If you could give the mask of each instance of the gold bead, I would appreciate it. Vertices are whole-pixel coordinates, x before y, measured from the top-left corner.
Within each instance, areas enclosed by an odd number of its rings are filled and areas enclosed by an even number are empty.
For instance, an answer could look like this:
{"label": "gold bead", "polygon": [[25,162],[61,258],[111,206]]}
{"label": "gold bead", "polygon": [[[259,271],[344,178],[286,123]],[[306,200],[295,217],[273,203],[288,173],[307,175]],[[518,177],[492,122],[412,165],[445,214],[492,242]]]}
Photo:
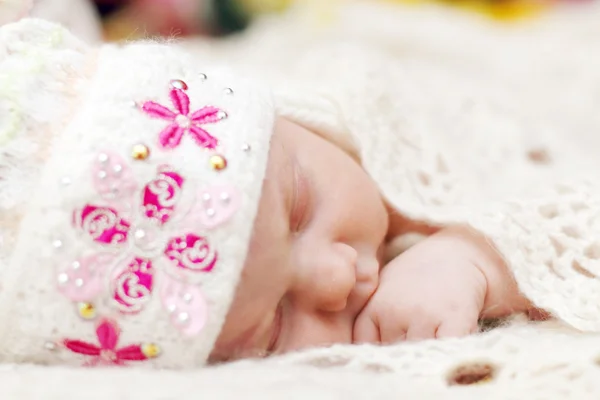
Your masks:
{"label": "gold bead", "polygon": [[137,144],[133,146],[132,151],[132,158],[136,160],[144,160],[148,158],[150,154],[150,149],[145,145],[141,144]]}
{"label": "gold bead", "polygon": [[219,155],[214,155],[210,157],[209,161],[212,168],[217,171],[225,169],[227,166],[227,161],[223,156]]}
{"label": "gold bead", "polygon": [[94,319],[96,316],[96,310],[93,304],[89,303],[85,303],[83,302],[77,304],[78,313],[81,318],[88,320]]}
{"label": "gold bead", "polygon": [[142,352],[147,358],[155,358],[160,355],[161,351],[159,346],[155,344],[151,343],[147,343],[149,344],[144,344],[141,346]]}

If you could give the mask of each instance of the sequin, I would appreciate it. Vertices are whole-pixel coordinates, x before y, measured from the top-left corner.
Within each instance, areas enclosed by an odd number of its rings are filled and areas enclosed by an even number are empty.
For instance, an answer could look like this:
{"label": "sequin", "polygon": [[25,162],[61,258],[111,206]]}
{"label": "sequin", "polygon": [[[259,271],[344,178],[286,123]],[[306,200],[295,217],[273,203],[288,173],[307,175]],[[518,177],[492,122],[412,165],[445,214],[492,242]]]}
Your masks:
{"label": "sequin", "polygon": [[210,157],[209,162],[212,169],[219,171],[225,169],[227,166],[227,161],[223,156],[219,155],[214,155]]}
{"label": "sequin", "polygon": [[244,143],[242,146],[242,150],[245,152],[249,152],[251,149],[251,145],[247,143]]}
{"label": "sequin", "polygon": [[102,153],[98,155],[98,161],[101,163],[106,163],[109,159],[109,158],[108,154],[104,153]]}
{"label": "sequin", "polygon": [[48,341],[44,343],[44,348],[47,350],[51,351],[55,351],[57,348],[57,347],[56,343]]}
{"label": "sequin", "polygon": [[183,312],[178,314],[178,320],[183,323],[187,322],[189,319],[189,314],[185,312]]}
{"label": "sequin", "polygon": [[206,74],[202,73],[200,73],[199,76],[200,80],[203,81],[207,80],[208,78]]}
{"label": "sequin", "polygon": [[69,279],[69,278],[68,274],[64,273],[58,275],[58,280],[59,284],[64,284],[68,283]]}
{"label": "sequin", "polygon": [[155,344],[151,343],[147,344],[143,344],[141,348],[144,355],[149,358],[154,358],[158,357],[161,353],[161,350],[159,346]]}
{"label": "sequin", "polygon": [[63,246],[63,242],[62,241],[57,239],[53,241],[53,247],[55,247],[57,249],[61,248]]}
{"label": "sequin", "polygon": [[233,89],[229,88],[225,88],[224,91],[225,94],[228,95],[233,95],[234,93]]}
{"label": "sequin", "polygon": [[95,318],[97,314],[95,308],[93,304],[89,303],[82,302],[77,304],[78,315],[82,318],[86,320],[90,320]]}
{"label": "sequin", "polygon": [[144,160],[148,158],[150,154],[150,149],[145,145],[141,144],[137,144],[133,146],[132,151],[132,158],[136,160]]}
{"label": "sequin", "polygon": [[170,85],[173,89],[174,88],[182,90],[187,90],[188,88],[188,86],[184,81],[176,79],[170,81]]}

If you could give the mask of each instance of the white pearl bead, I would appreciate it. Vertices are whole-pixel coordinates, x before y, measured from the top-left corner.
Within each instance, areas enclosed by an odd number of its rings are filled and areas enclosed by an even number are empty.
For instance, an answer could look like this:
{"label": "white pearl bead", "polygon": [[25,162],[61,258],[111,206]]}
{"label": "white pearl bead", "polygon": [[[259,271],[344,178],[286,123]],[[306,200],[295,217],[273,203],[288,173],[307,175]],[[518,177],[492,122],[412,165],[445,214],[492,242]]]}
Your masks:
{"label": "white pearl bead", "polygon": [[180,322],[184,323],[188,321],[189,319],[189,314],[186,312],[182,312],[178,314],[178,318]]}

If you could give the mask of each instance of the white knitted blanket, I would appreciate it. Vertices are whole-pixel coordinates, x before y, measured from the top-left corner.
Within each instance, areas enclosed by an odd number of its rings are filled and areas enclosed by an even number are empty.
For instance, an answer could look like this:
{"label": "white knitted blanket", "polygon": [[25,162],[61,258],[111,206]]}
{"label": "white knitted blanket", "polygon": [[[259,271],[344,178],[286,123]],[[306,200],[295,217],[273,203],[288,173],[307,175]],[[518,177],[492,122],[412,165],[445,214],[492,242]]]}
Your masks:
{"label": "white knitted blanket", "polygon": [[[5,399],[194,399],[198,398],[383,399],[600,399],[600,336],[578,332],[556,322],[533,324],[515,320],[508,326],[463,339],[403,344],[388,347],[344,346],[314,350],[261,361],[252,360],[195,371],[157,371],[126,369],[95,370],[20,365],[0,367],[0,398]],[[451,118],[443,90],[464,91],[465,100],[479,93],[494,94],[493,99],[475,98],[471,112],[465,131],[489,130],[499,132],[500,144],[510,143],[505,134],[529,130],[536,132],[531,143],[523,143],[520,149],[536,150],[536,142],[551,136],[552,128],[562,132],[572,130],[574,147],[590,149],[576,164],[579,169],[593,158],[598,139],[581,132],[597,128],[600,97],[600,66],[600,6],[592,4],[580,11],[565,11],[532,23],[506,29],[493,26],[481,20],[431,8],[393,13],[383,9],[372,19],[363,9],[364,22],[338,31],[342,42],[350,37],[365,44],[378,43],[381,48],[403,49],[410,55],[404,73],[431,73],[431,91],[423,93],[410,92],[395,99],[410,112],[430,112],[440,106],[440,114],[422,120],[419,129],[441,130]],[[503,242],[506,226],[490,231],[493,220],[480,225],[492,238],[497,233],[496,243],[512,263],[523,290],[542,304],[548,298],[549,308],[572,324],[598,331],[600,318],[589,310],[596,307],[597,293],[570,293],[574,303],[565,302],[570,292],[557,278],[540,292],[527,286],[543,273],[519,272],[518,267],[543,264],[543,249],[551,261],[574,268],[573,260],[578,260],[568,246],[593,260],[598,256],[585,252],[585,240],[546,245],[520,232],[526,246],[515,245],[510,237]],[[258,32],[251,39],[261,38],[262,51],[243,38],[231,43],[193,43],[200,56],[209,55],[248,64],[248,70],[263,70],[270,79],[286,81],[282,75],[307,75],[306,71],[288,70],[299,52],[311,50],[300,30],[291,29],[289,36],[269,38]],[[567,213],[586,241],[594,240],[585,234],[596,233],[597,217],[583,213],[590,219],[577,218],[582,205],[571,200],[545,212],[549,215]],[[291,98],[282,112],[336,134],[334,113],[300,116],[301,99]],[[568,159],[559,157],[561,148],[571,144],[561,140],[528,155],[531,162],[545,165],[548,152],[568,176]],[[530,97],[510,98],[502,97],[517,87],[499,88],[484,80],[495,76],[517,86],[520,75]],[[545,131],[538,115],[548,115],[550,102],[564,118],[555,118]],[[506,108],[507,120],[516,126],[499,126],[498,109],[490,106],[497,102]],[[325,65],[334,63],[335,54],[322,58],[323,76],[331,76],[335,71]],[[516,60],[533,52],[532,63],[551,62],[549,70]],[[377,171],[372,162],[365,167],[380,180],[386,180],[380,164]],[[435,221],[455,218],[432,207]],[[286,47],[280,41],[288,40],[288,51],[276,56],[265,53]],[[380,181],[390,199],[402,195]],[[487,158],[507,159],[501,146]],[[555,227],[564,235],[559,240],[573,239],[573,231]],[[360,75],[357,93],[365,94],[365,76]],[[464,87],[468,70],[472,67],[472,87]],[[360,102],[353,100],[341,105],[348,118],[348,107]],[[499,47],[490,48],[483,60],[478,57],[492,42]],[[415,207],[403,211],[418,217],[421,211]],[[298,62],[299,68],[317,68],[315,64]],[[368,126],[350,119],[348,123],[364,129]],[[545,95],[562,101],[541,102]],[[549,73],[556,77],[556,85],[547,79]],[[594,288],[593,282],[574,289]],[[283,99],[289,88],[279,87]],[[514,118],[510,112],[520,110],[520,118]],[[447,125],[453,135],[461,129]],[[490,90],[477,93],[478,84]],[[435,206],[432,196],[423,203]],[[591,305],[579,300],[589,295]],[[597,203],[583,204],[594,211]],[[452,73],[460,80],[452,86]],[[577,315],[572,311],[584,310],[587,315]],[[352,93],[356,88],[336,88]],[[385,95],[379,105],[388,106]],[[381,115],[373,114],[373,126]],[[484,186],[492,194],[494,185]],[[381,86],[372,87],[378,96]],[[399,128],[403,122],[391,119]],[[442,81],[450,87],[435,86]],[[529,224],[530,229],[545,228]],[[432,70],[423,70],[429,62]],[[516,62],[506,62],[511,55]],[[311,84],[320,86],[318,78]],[[405,84],[411,80],[397,79]],[[549,296],[555,288],[558,294]]]}

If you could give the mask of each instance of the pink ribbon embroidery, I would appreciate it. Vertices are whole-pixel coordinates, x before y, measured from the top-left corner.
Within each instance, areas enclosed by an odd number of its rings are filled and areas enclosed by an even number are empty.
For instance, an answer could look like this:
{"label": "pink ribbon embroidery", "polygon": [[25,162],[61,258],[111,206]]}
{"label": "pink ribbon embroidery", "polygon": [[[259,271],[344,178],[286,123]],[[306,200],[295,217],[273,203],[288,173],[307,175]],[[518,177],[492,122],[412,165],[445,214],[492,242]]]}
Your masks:
{"label": "pink ribbon embroidery", "polygon": [[[58,272],[59,290],[72,301],[92,303],[104,290],[108,279],[114,307],[124,314],[134,314],[142,311],[155,290],[157,276],[161,284],[161,297],[163,305],[171,315],[171,320],[185,335],[195,335],[203,328],[207,313],[207,305],[202,294],[197,286],[177,281],[186,275],[212,272],[218,261],[218,254],[206,237],[184,228],[190,226],[211,229],[229,219],[239,207],[239,195],[233,187],[221,186],[205,189],[197,194],[193,203],[182,200],[186,180],[170,166],[160,166],[155,177],[137,193],[135,182],[122,181],[133,179],[133,174],[126,167],[122,158],[115,154],[103,153],[94,165],[93,176],[103,176],[101,184],[94,185],[104,201],[94,204],[88,203],[73,212],[73,223],[98,250],[71,263]],[[130,188],[128,193],[119,192],[117,196],[106,187]],[[110,166],[114,170],[118,165],[119,174],[110,174],[105,170]],[[141,200],[141,209],[135,204],[137,199]],[[209,195],[216,196],[218,192],[221,197],[213,199]],[[115,180],[114,185],[106,181]]]}
{"label": "pink ribbon embroidery", "polygon": [[211,106],[205,106],[196,111],[190,113],[190,101],[189,96],[185,93],[186,85],[181,88],[173,87],[170,91],[169,95],[175,111],[172,110],[154,101],[148,101],[142,104],[142,110],[151,117],[166,120],[170,122],[159,135],[159,143],[163,148],[172,149],[180,145],[183,135],[187,132],[198,145],[207,149],[215,149],[218,144],[218,140],[200,126],[200,125],[215,123],[227,117],[227,114],[219,108]]}
{"label": "pink ribbon embroidery", "polygon": [[69,350],[74,353],[94,357],[85,365],[94,366],[99,364],[110,365],[116,365],[123,366],[125,361],[144,361],[158,356],[158,348],[154,345],[150,344],[146,345],[135,344],[117,348],[120,334],[120,329],[116,322],[103,318],[97,326],[96,333],[99,345],[78,340],[67,339],[63,340],[63,345]]}

